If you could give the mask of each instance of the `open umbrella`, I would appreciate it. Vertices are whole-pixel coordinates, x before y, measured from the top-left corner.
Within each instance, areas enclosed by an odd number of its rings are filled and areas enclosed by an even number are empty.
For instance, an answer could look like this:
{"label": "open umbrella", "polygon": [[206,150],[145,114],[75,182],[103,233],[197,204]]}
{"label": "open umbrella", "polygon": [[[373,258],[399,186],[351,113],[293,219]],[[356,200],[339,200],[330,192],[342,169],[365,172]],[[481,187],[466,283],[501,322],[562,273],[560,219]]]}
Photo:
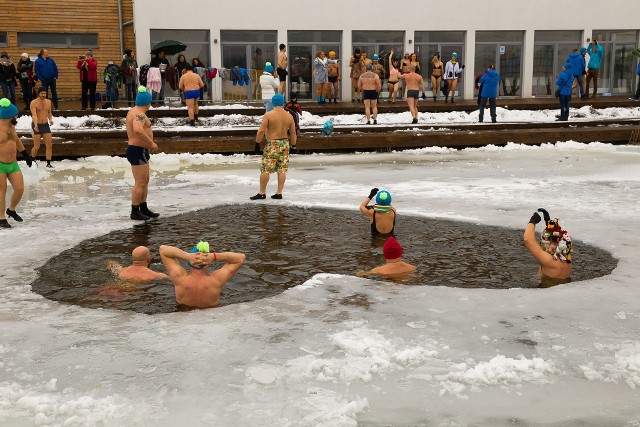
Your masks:
{"label": "open umbrella", "polygon": [[160,51],[164,51],[167,56],[170,56],[184,51],[187,47],[186,45],[178,41],[172,40],[166,40],[157,44],[152,48],[151,53],[155,55]]}

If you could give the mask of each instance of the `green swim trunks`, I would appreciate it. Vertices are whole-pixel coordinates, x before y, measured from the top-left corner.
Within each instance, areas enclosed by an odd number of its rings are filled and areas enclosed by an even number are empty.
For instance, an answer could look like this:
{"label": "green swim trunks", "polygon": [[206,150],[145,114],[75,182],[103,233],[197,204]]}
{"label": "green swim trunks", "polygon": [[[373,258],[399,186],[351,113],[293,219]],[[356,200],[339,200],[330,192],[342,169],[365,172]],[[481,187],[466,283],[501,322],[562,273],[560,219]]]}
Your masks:
{"label": "green swim trunks", "polygon": [[16,160],[12,163],[6,163],[0,162],[0,174],[5,174],[9,175],[9,174],[17,172],[21,172],[21,170]]}
{"label": "green swim trunks", "polygon": [[263,156],[261,160],[261,167],[260,169],[261,173],[285,173],[288,171],[289,155],[289,143],[287,139],[275,139],[268,142],[263,152]]}

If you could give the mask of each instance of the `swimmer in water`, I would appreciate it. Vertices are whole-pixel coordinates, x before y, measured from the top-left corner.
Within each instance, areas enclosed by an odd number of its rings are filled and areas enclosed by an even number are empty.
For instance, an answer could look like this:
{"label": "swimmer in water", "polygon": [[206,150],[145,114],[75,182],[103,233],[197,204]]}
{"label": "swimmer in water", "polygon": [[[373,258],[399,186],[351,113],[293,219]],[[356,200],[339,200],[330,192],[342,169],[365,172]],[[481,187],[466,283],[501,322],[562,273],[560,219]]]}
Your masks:
{"label": "swimmer in water", "polygon": [[386,241],[383,248],[383,255],[386,261],[385,265],[378,267],[366,272],[358,274],[361,276],[378,275],[384,276],[391,279],[396,278],[402,278],[415,271],[416,267],[401,260],[403,252],[402,247],[392,235]]}
{"label": "swimmer in water", "polygon": [[[218,306],[222,288],[237,272],[245,261],[245,255],[241,253],[226,252],[222,253],[210,252],[208,242],[200,242],[189,253],[172,246],[164,245],[160,246],[160,253],[162,261],[169,274],[175,286],[175,293],[177,303],[196,308],[209,308]],[[226,263],[223,267],[209,274],[207,272],[207,267],[216,261]],[[189,272],[179,264],[179,260],[185,260],[191,268]]]}
{"label": "swimmer in water", "polygon": [[151,255],[149,249],[144,246],[137,246],[132,252],[132,266],[124,267],[116,263],[110,264],[110,268],[115,272],[120,279],[135,283],[151,281],[168,277],[166,274],[153,271],[149,268],[151,261]]}
{"label": "swimmer in water", "polygon": [[571,238],[567,232],[560,227],[558,218],[551,220],[548,212],[541,208],[537,210],[543,213],[546,225],[546,227],[541,234],[541,239],[539,243],[536,239],[535,232],[535,227],[542,219],[536,211],[531,218],[524,233],[524,244],[536,260],[540,265],[540,273],[544,276],[553,279],[569,279],[572,271],[572,259],[571,254],[573,251]]}
{"label": "swimmer in water", "polygon": [[[396,214],[396,209],[390,205],[392,200],[390,193],[385,190],[379,191],[379,188],[373,188],[368,197],[364,199],[359,208],[362,213],[370,219],[371,225],[371,232],[372,236],[383,235],[393,235],[395,226]],[[372,207],[367,204],[376,196],[376,204]]]}

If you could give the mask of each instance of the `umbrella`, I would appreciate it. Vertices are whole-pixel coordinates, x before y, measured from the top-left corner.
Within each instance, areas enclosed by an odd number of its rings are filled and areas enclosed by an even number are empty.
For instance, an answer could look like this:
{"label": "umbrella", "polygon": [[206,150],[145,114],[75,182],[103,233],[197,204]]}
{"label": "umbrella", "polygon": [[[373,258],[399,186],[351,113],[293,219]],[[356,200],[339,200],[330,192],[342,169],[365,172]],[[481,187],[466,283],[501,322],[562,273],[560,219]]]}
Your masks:
{"label": "umbrella", "polygon": [[155,45],[151,50],[151,54],[156,54],[160,51],[164,51],[166,55],[170,56],[184,51],[187,47],[186,45],[178,41],[172,40],[165,40]]}

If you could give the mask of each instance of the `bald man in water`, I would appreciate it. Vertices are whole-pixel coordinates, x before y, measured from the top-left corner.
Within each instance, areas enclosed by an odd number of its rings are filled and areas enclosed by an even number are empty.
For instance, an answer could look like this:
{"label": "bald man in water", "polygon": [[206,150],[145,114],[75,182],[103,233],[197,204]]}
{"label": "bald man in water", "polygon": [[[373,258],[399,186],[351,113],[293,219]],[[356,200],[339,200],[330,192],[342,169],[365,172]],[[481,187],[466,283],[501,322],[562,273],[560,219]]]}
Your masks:
{"label": "bald man in water", "polygon": [[149,249],[144,246],[137,246],[132,252],[132,265],[128,267],[124,267],[117,265],[113,266],[115,271],[120,279],[126,280],[132,282],[145,282],[169,277],[165,274],[156,272],[150,269],[149,266],[151,262],[151,255]]}

